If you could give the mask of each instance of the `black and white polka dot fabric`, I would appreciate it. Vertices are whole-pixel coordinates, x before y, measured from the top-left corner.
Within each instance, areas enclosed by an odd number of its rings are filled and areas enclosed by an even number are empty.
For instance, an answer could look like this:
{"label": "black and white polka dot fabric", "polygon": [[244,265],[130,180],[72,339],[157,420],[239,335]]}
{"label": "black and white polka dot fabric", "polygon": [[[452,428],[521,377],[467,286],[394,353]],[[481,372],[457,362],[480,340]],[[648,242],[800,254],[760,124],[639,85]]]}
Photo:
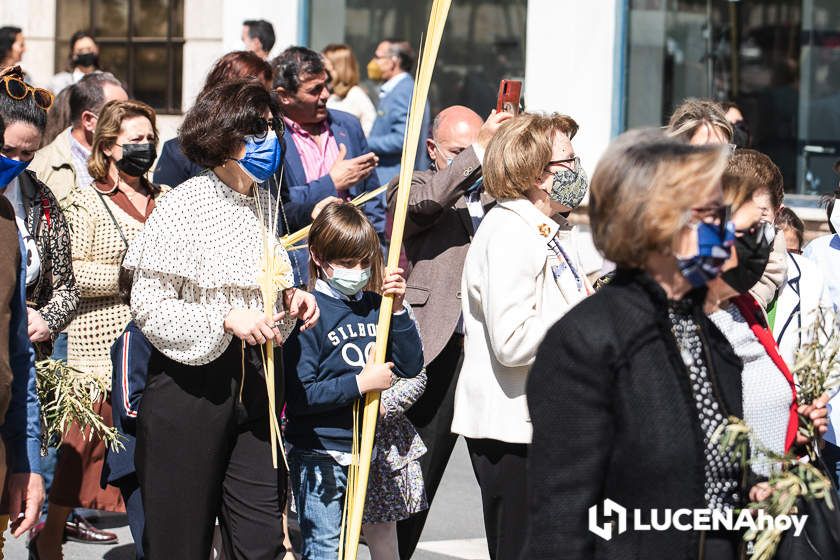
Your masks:
{"label": "black and white polka dot fabric", "polygon": [[[131,300],[132,317],[154,346],[169,358],[188,365],[204,365],[220,357],[232,340],[232,335],[223,331],[224,320],[230,310],[236,308],[263,311],[262,297],[257,280],[263,249],[263,225],[258,217],[257,198],[232,191],[209,170],[183,183],[161,197],[142,231],[129,246],[123,265],[135,271]],[[259,202],[263,214],[267,214],[272,199],[267,191],[259,189]],[[291,331],[295,321],[288,317],[279,328],[285,339]],[[281,248],[276,254],[288,263],[288,254]],[[294,285],[290,265],[285,284]]]}
{"label": "black and white polka dot fabric", "polygon": [[672,302],[669,306],[669,317],[674,335],[689,377],[696,408],[704,437],[705,477],[704,495],[707,506],[711,509],[726,509],[736,506],[739,501],[739,469],[731,454],[721,452],[719,442],[712,441],[712,437],[718,427],[728,423],[716,396],[704,358],[704,350],[699,327],[692,316],[690,307],[677,302]]}

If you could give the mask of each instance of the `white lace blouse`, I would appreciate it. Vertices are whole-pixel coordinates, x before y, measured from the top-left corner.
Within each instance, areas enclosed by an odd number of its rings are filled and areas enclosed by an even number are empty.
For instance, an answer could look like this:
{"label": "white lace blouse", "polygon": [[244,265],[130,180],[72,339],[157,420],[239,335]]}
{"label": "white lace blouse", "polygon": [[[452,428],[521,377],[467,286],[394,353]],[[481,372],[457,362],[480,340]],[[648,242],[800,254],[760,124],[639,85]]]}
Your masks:
{"label": "white lace blouse", "polygon": [[[123,266],[135,270],[131,298],[131,310],[134,321],[153,345],[170,359],[189,365],[206,365],[221,356],[231,342],[233,335],[224,331],[224,319],[232,308],[263,310],[262,298],[257,279],[263,250],[262,228],[255,197],[240,194],[223,184],[214,173],[208,171],[183,183],[159,199],[143,230],[130,245]],[[267,191],[259,189],[259,202],[264,216],[273,200]],[[288,335],[295,322],[289,317],[280,329],[284,337]],[[277,257],[289,264],[288,254],[278,244]],[[293,281],[290,264],[284,275],[285,284],[291,286]],[[282,294],[278,293],[278,305],[282,305]]]}

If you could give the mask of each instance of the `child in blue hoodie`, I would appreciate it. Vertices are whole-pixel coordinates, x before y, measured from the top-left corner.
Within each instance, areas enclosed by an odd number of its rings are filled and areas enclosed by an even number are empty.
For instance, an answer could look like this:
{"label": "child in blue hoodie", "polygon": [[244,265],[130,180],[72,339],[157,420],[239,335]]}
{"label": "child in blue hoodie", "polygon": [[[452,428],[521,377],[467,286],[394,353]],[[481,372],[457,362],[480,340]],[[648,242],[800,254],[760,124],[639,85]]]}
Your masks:
{"label": "child in blue hoodie", "polygon": [[[316,326],[290,338],[285,345],[288,426],[285,431],[290,472],[303,540],[302,555],[304,559],[328,560],[337,556],[347,472],[351,457],[354,402],[370,391],[383,391],[392,387],[392,376],[415,378],[423,369],[423,356],[420,336],[413,318],[403,304],[405,285],[401,270],[385,273],[378,235],[363,212],[349,204],[330,204],[314,220],[309,236],[310,278],[321,314]],[[381,294],[394,296],[392,318],[386,364],[375,365],[369,362],[375,344]]]}

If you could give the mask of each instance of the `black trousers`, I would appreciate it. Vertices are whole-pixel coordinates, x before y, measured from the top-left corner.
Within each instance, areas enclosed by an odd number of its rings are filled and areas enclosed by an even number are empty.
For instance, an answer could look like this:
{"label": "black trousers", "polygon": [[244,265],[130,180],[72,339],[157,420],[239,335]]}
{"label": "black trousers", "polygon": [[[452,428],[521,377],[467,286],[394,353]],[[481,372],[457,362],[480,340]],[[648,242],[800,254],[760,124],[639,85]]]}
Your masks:
{"label": "black trousers", "polygon": [[481,490],[485,529],[490,557],[495,560],[515,560],[519,558],[525,544],[527,528],[526,464],[527,458],[527,446],[523,444],[514,444],[488,439],[466,439],[474,472]]}
{"label": "black trousers", "polygon": [[[444,473],[458,436],[450,431],[454,413],[454,395],[463,359],[463,335],[454,334],[441,352],[427,367],[427,383],[424,395],[407,411],[407,417],[412,421],[428,450],[420,459],[427,498],[430,507]],[[399,553],[402,560],[408,560],[414,552],[421,536],[429,509],[397,523]]]}
{"label": "black trousers", "polygon": [[[286,497],[286,471],[281,458],[278,470],[273,468],[271,458],[266,392],[259,353],[252,348],[245,350],[245,371],[243,376],[241,343],[235,339],[221,357],[207,365],[194,367],[176,363],[155,351],[150,361],[149,378],[138,415],[138,434],[135,458],[145,513],[144,549],[147,559],[205,560],[209,557],[215,518],[220,520],[225,559],[279,559],[284,555],[282,519]],[[277,379],[278,388],[284,386],[280,375]],[[282,394],[278,394],[278,406],[283,402]]]}

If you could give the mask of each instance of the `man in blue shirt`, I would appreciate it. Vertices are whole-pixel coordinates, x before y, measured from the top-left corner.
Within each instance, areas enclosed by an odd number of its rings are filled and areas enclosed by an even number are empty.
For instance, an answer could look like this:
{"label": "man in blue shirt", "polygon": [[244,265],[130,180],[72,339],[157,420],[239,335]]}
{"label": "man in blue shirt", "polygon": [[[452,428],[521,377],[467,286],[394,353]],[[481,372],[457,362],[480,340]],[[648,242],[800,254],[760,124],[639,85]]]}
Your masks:
{"label": "man in blue shirt", "polygon": [[[414,81],[410,73],[415,61],[414,51],[408,42],[395,39],[390,39],[381,42],[377,47],[373,58],[368,65],[368,74],[372,80],[382,82],[376,118],[368,138],[368,146],[379,158],[378,175],[380,184],[386,184],[395,176],[399,175],[405,134],[414,86]],[[423,116],[422,129],[417,149],[415,170],[425,170],[429,168],[430,162],[424,148],[428,136],[429,120],[429,111],[426,105]]]}

